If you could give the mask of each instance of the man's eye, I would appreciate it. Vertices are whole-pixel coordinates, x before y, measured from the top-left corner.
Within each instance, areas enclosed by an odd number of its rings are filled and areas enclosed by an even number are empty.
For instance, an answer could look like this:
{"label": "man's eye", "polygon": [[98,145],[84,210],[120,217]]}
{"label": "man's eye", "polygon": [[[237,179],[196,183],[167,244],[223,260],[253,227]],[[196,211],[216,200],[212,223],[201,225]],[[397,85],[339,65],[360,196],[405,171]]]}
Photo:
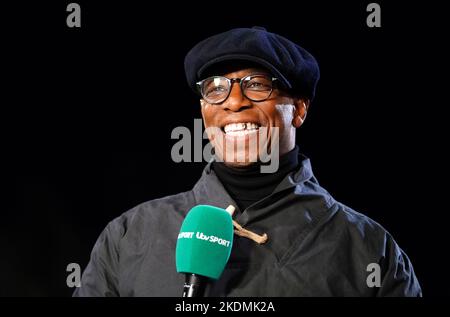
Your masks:
{"label": "man's eye", "polygon": [[209,88],[206,90],[206,94],[209,95],[217,94],[221,94],[225,92],[226,92],[226,88],[222,86],[216,86],[214,87]]}
{"label": "man's eye", "polygon": [[249,89],[256,90],[269,90],[271,89],[270,85],[264,83],[256,82],[252,82],[247,85],[248,90]]}

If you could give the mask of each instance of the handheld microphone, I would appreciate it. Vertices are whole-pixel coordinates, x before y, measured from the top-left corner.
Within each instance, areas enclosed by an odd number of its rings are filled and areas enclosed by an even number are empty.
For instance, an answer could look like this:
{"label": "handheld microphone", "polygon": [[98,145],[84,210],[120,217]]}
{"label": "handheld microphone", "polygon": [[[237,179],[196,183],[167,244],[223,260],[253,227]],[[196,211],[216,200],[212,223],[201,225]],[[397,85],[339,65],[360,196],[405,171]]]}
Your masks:
{"label": "handheld microphone", "polygon": [[234,230],[231,215],[224,209],[207,205],[199,205],[192,208],[188,213],[181,227],[176,246],[176,264],[177,272],[186,274],[186,279],[183,290],[183,297],[203,297],[206,284],[209,279],[218,279],[222,273],[229,258],[232,246]]}

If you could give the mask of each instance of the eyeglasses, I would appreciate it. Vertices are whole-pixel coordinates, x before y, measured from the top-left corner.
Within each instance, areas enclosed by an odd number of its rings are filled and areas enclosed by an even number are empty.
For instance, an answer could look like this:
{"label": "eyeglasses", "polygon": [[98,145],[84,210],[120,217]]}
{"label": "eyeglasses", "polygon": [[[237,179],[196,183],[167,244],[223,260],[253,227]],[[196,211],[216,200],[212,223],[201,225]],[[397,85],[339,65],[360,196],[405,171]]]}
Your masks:
{"label": "eyeglasses", "polygon": [[269,98],[274,88],[274,85],[278,79],[274,77],[270,77],[265,75],[254,74],[241,78],[234,78],[230,79],[223,76],[212,76],[196,83],[198,89],[203,99],[210,104],[219,104],[225,101],[230,95],[233,83],[239,83],[242,92],[245,97],[252,101],[263,101]]}

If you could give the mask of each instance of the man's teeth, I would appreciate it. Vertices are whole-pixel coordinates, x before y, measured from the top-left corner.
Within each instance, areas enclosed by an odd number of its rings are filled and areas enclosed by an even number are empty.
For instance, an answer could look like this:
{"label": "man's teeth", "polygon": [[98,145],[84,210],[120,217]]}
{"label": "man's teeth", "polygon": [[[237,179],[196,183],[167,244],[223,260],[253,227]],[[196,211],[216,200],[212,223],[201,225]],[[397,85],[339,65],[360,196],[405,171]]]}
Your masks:
{"label": "man's teeth", "polygon": [[250,123],[233,123],[229,124],[224,127],[224,130],[227,135],[232,135],[236,136],[245,135],[251,132],[257,131],[259,127],[259,125],[252,123],[248,122]]}

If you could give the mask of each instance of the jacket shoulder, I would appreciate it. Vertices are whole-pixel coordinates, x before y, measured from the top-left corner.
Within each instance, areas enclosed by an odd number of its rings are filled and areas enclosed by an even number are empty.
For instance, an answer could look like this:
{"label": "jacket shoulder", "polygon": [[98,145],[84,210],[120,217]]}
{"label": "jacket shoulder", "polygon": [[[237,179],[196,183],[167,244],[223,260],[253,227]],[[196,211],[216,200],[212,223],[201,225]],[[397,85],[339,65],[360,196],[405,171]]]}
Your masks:
{"label": "jacket shoulder", "polygon": [[98,238],[92,250],[90,260],[83,274],[81,286],[74,292],[73,296],[119,296],[121,292],[121,274],[127,266],[133,265],[136,254],[140,254],[150,245],[156,241],[160,244],[173,244],[176,239],[170,233],[177,233],[185,214],[194,204],[192,192],[184,192],[178,194],[148,201],[138,205],[109,222]]}
{"label": "jacket shoulder", "polygon": [[376,289],[376,296],[421,296],[422,292],[411,262],[406,253],[402,250],[393,237],[383,226],[376,221],[365,215],[356,211],[349,207],[337,202],[337,209],[330,221],[329,228],[332,232],[337,244],[341,251],[351,258],[355,266],[362,265],[368,272],[376,266],[380,268],[381,278],[380,286]]}
{"label": "jacket shoulder", "polygon": [[139,235],[145,232],[151,232],[155,228],[159,228],[173,224],[177,224],[182,222],[186,214],[195,204],[195,200],[192,191],[188,191],[147,201],[142,203],[127,211],[110,222],[107,227],[112,227],[123,237],[130,237],[130,235]]}

